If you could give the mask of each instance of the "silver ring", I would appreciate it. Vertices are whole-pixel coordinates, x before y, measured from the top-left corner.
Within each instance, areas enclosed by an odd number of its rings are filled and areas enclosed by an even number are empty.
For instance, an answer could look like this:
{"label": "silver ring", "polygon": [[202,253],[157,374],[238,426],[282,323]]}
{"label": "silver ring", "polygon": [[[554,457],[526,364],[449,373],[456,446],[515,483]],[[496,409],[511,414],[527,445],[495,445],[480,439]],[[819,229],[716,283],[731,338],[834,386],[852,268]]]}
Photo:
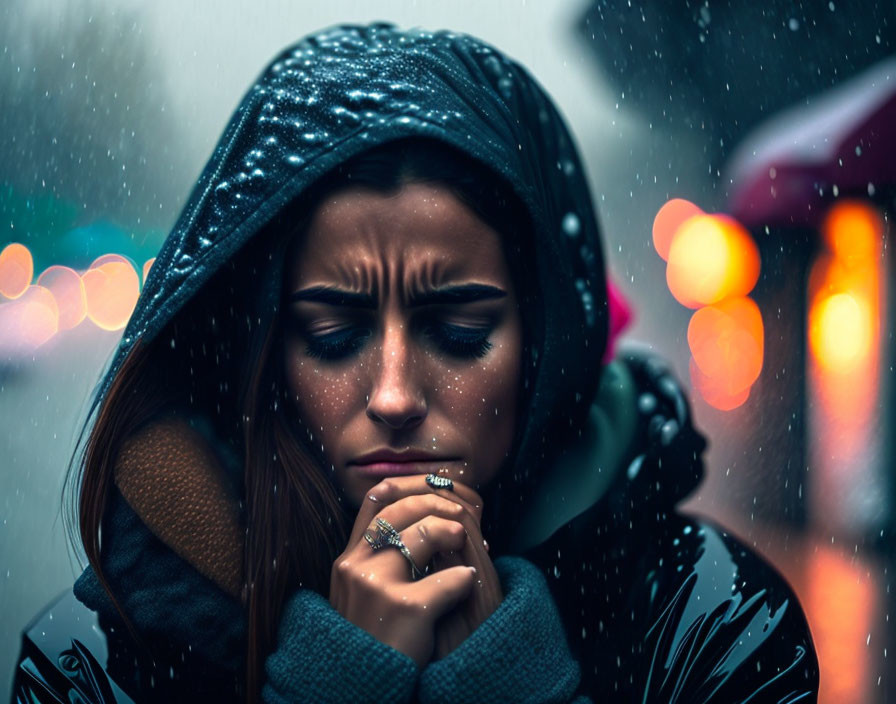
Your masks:
{"label": "silver ring", "polygon": [[434,474],[428,474],[425,478],[426,483],[433,488],[436,489],[442,488],[452,491],[454,490],[454,483],[449,477],[438,476]]}
{"label": "silver ring", "polygon": [[417,567],[409,550],[401,539],[400,534],[389,522],[377,516],[376,521],[376,531],[374,534],[369,527],[364,534],[365,539],[374,551],[380,550],[385,547],[396,547],[408,561],[411,568],[411,579],[415,581],[425,576],[427,571],[422,571]]}
{"label": "silver ring", "polygon": [[372,531],[370,526],[364,533],[364,537],[374,551],[381,549],[388,546],[397,546],[402,544],[399,533],[389,522],[377,516],[375,520],[376,526],[375,532]]}

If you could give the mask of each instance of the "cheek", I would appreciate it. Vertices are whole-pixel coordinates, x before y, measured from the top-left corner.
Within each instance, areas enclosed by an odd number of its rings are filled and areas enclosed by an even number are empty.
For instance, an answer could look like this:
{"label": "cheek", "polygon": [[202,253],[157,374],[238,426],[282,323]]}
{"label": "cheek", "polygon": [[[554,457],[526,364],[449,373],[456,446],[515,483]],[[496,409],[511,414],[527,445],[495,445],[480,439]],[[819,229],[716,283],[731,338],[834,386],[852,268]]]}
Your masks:
{"label": "cheek", "polygon": [[509,446],[515,425],[521,376],[519,345],[511,344],[500,349],[501,359],[490,373],[486,388],[488,392],[487,398],[490,402],[490,414],[493,419],[494,428],[506,446],[505,452],[509,450]]}
{"label": "cheek", "polygon": [[346,423],[346,419],[357,402],[358,385],[356,375],[347,370],[339,371],[324,369],[317,365],[315,359],[310,359],[303,354],[294,354],[286,358],[286,377],[291,401],[294,405],[302,422],[316,435],[320,435],[325,445],[331,445],[333,440]]}
{"label": "cheek", "polygon": [[489,475],[497,470],[511,448],[515,428],[520,380],[520,352],[517,344],[497,343],[487,361],[458,376],[453,400],[458,410],[463,409],[456,419],[466,426],[465,433],[471,440],[480,470]]}

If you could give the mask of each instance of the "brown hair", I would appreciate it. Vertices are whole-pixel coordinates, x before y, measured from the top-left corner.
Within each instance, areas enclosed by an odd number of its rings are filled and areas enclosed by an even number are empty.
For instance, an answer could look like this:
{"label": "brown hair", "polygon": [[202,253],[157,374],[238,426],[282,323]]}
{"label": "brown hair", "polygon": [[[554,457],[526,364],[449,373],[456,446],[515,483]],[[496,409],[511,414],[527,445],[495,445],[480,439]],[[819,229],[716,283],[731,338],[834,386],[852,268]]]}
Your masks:
{"label": "brown hair", "polygon": [[[276,303],[282,296],[280,266],[289,245],[303,230],[323,196],[347,185],[362,185],[387,193],[410,181],[430,181],[447,186],[502,236],[516,282],[526,281],[525,269],[531,244],[527,211],[505,183],[484,166],[446,145],[419,139],[406,139],[380,146],[351,159],[320,180],[288,208],[206,284],[161,332],[146,345],[138,340],[124,360],[99,407],[80,462],[74,457],[66,483],[76,490],[77,531],[91,566],[132,632],[137,637],[102,571],[100,532],[113,483],[113,470],[120,447],[138,428],[171,405],[185,405],[204,414],[222,438],[230,438],[236,454],[242,457],[246,538],[244,553],[245,605],[247,615],[246,692],[250,701],[259,698],[265,657],[274,649],[284,601],[291,590],[302,587],[328,595],[331,566],[345,545],[353,517],[345,512],[339,488],[332,482],[300,419],[292,416],[283,376],[281,333]],[[267,296],[257,295],[260,281],[276,289]],[[524,325],[531,328],[533,317],[524,315]]]}

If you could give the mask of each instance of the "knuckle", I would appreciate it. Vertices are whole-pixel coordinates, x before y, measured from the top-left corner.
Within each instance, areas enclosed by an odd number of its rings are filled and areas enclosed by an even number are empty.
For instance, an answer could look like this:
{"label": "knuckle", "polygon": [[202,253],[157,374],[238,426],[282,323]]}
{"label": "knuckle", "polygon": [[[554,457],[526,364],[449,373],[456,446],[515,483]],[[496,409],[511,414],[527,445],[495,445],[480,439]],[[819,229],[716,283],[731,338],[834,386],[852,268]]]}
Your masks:
{"label": "knuckle", "polygon": [[333,577],[338,581],[343,584],[350,582],[354,573],[354,566],[352,562],[346,559],[335,562],[333,569]]}
{"label": "knuckle", "polygon": [[389,609],[394,612],[399,613],[416,613],[420,608],[418,600],[405,594],[398,593],[393,591],[388,594],[386,598]]}
{"label": "knuckle", "polygon": [[377,484],[371,492],[373,494],[380,500],[384,500],[391,496],[395,490],[395,482],[390,478],[382,480],[379,484]]}
{"label": "knuckle", "polygon": [[466,530],[465,526],[461,523],[456,521],[449,521],[447,526],[450,533],[454,537],[466,536]]}
{"label": "knuckle", "polygon": [[419,527],[421,534],[425,537],[427,537],[435,531],[439,529],[442,519],[433,515],[427,515],[422,520]]}

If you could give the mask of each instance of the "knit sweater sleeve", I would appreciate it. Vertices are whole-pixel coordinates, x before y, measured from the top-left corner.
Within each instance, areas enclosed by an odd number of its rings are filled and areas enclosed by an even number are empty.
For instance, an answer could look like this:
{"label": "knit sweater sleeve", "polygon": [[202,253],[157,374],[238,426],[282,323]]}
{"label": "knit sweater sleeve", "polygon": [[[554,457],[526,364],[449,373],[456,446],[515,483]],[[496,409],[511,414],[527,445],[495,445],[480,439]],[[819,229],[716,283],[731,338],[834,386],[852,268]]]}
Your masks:
{"label": "knit sweater sleeve", "polygon": [[420,675],[418,695],[421,704],[473,702],[573,702],[581,704],[592,701],[584,696],[574,697],[580,682],[579,665],[570,652],[560,617],[544,577],[535,565],[520,557],[504,556],[494,561],[505,597],[495,612],[449,655],[427,666]]}
{"label": "knit sweater sleeve", "polygon": [[280,704],[287,702],[378,702],[409,702],[413,694],[417,678],[417,666],[411,658],[383,643],[339,614],[324,597],[310,590],[299,590],[287,602],[281,622],[276,650],[266,660],[267,681],[263,691],[264,702]]}

